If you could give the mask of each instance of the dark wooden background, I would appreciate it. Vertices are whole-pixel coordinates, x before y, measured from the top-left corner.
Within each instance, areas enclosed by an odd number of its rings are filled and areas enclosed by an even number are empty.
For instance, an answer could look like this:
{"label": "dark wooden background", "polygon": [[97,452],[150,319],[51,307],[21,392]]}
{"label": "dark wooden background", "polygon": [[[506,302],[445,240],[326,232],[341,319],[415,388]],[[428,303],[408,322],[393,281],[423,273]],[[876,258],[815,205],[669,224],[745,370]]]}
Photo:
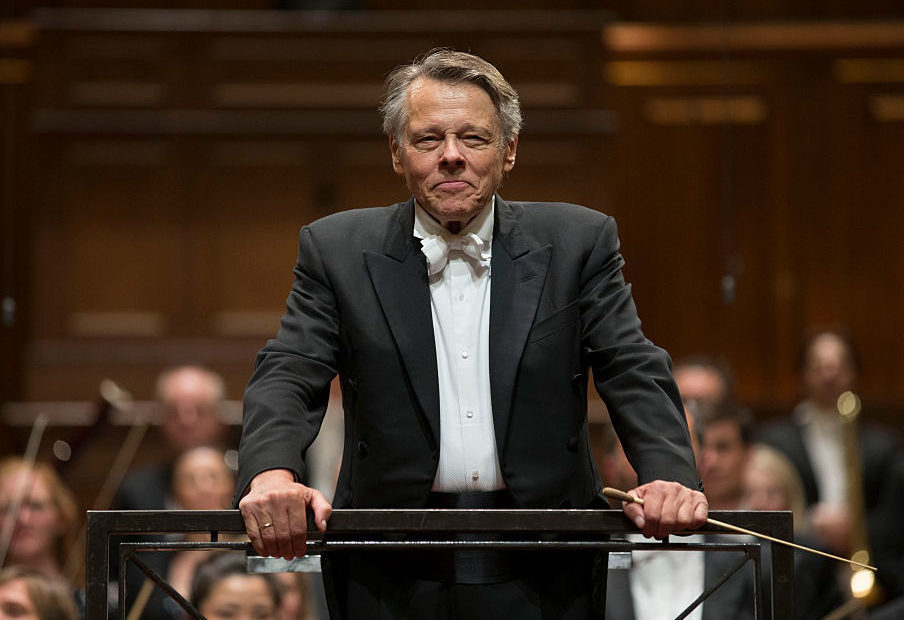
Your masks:
{"label": "dark wooden background", "polygon": [[[545,2],[467,2],[451,13],[440,2],[369,2],[369,10],[336,13],[270,10],[275,2],[62,2],[9,4],[0,27],[0,84],[3,90],[2,161],[3,291],[4,302],[0,386],[7,414],[23,402],[92,402],[101,378],[112,377],[141,399],[150,399],[155,375],[165,366],[195,360],[225,374],[231,399],[240,398],[257,350],[275,331],[289,286],[299,226],[335,210],[389,204],[407,197],[393,170],[375,110],[385,72],[437,44],[472,50],[496,64],[522,94],[526,119],[517,166],[501,191],[508,198],[575,201],[618,217],[629,279],[648,335],[678,358],[699,352],[724,357],[737,371],[740,397],[762,418],[786,412],[797,399],[794,354],[801,331],[817,323],[847,324],[862,347],[865,371],[859,391],[874,420],[904,430],[904,285],[904,9],[894,0],[699,2]],[[9,449],[21,447],[22,428],[3,439]]]}

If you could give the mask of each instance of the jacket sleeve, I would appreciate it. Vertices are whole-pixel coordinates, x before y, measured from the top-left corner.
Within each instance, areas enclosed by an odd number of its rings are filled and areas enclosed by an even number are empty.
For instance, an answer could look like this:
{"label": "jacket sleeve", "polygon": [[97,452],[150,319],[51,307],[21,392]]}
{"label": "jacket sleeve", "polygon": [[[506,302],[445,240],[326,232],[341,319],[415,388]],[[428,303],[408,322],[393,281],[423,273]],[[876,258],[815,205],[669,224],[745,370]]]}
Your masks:
{"label": "jacket sleeve", "polygon": [[631,292],[631,286],[625,282],[621,271],[624,261],[620,253],[616,223],[610,216],[601,224],[594,244],[584,265],[581,281],[582,336],[584,360],[592,368],[595,387],[608,408],[612,423],[641,484],[657,480],[675,481],[694,489],[703,490],[698,476],[682,402],[671,373],[671,361],[667,353],[644,337]]}
{"label": "jacket sleeve", "polygon": [[269,341],[257,356],[255,368],[244,395],[243,421],[235,504],[244,494],[247,486],[258,473],[269,469],[284,468],[293,471],[298,481],[304,477],[304,455],[318,433],[329,399],[330,383],[337,373],[339,350],[339,321],[336,303],[321,255],[310,227],[304,227],[300,234],[298,260],[294,270],[295,278],[276,339]]}

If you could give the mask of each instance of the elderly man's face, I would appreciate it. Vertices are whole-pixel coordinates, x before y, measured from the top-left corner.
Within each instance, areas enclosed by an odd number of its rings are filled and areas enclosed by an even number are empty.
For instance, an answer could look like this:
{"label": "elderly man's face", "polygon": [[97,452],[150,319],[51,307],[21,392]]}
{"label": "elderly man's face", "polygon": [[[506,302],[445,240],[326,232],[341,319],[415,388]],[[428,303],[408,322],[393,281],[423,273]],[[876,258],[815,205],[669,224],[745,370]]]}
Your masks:
{"label": "elderly man's face", "polygon": [[429,79],[418,79],[410,86],[406,101],[408,122],[399,136],[391,136],[390,141],[394,170],[405,178],[409,190],[421,206],[448,229],[457,230],[456,222],[463,225],[486,206],[500,184],[503,175],[514,167],[517,139],[503,145],[498,119],[490,97],[479,87],[470,83],[452,84]]}
{"label": "elderly man's face", "polygon": [[218,442],[225,431],[225,427],[218,417],[216,389],[208,375],[202,371],[192,368],[186,368],[176,372],[168,378],[163,390],[163,402],[166,412],[166,418],[163,431],[170,445],[181,451]]}

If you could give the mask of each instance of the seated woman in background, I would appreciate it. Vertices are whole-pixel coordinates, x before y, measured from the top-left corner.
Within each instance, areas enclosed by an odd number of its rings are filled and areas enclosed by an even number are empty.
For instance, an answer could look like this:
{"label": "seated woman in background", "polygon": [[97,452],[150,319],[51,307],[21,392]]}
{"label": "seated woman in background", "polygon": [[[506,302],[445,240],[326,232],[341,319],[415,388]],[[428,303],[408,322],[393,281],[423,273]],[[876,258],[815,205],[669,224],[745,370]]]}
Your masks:
{"label": "seated woman in background", "polygon": [[[807,534],[806,506],[803,486],[793,465],[781,452],[762,444],[753,444],[744,477],[745,496],[744,505],[751,510],[792,511],[795,541],[805,546],[818,548],[818,544]],[[838,584],[837,571],[839,564],[832,560],[796,549],[794,553],[795,574],[794,589],[794,620],[818,620],[839,607],[845,602]],[[763,566],[768,566],[768,562],[764,561]]]}
{"label": "seated woman in background", "polygon": [[[186,510],[221,510],[230,508],[235,485],[232,472],[226,464],[224,452],[211,447],[198,447],[182,452],[173,464],[173,498],[176,508]],[[134,569],[127,572],[127,596],[126,606],[130,613],[140,613],[142,620],[173,620],[182,617],[182,609],[159,588],[153,588],[153,582],[139,571]],[[161,575],[183,596],[188,596],[196,566],[212,552],[205,550],[188,550],[176,552],[145,553],[144,561]],[[183,539],[189,542],[202,542],[209,539],[209,533],[188,534]],[[139,593],[145,588],[152,588],[147,599],[143,601]],[[142,607],[138,610],[134,607],[137,601]],[[220,540],[229,540],[230,536],[222,536]]]}
{"label": "seated woman in background", "polygon": [[35,569],[23,567],[10,567],[0,570],[0,618],[15,618],[19,620],[78,620],[78,615],[68,584],[58,579],[50,577]]}
{"label": "seated woman in background", "polygon": [[[222,510],[231,508],[235,484],[233,474],[226,464],[225,455],[221,450],[209,447],[197,447],[182,453],[175,462],[173,474],[173,494],[178,507],[185,510]],[[187,551],[169,555],[170,561],[167,572],[169,583],[186,597],[190,588],[195,567],[210,552],[204,551]],[[184,539],[189,542],[209,540],[209,533],[187,534]],[[228,540],[229,536],[221,539]]]}
{"label": "seated woman in background", "polygon": [[250,574],[246,572],[246,558],[243,552],[224,552],[210,555],[198,566],[193,580],[190,601],[208,620],[278,620],[281,594],[280,585],[273,574]]}
{"label": "seated woman in background", "polygon": [[0,549],[0,558],[3,566],[26,566],[37,570],[50,577],[60,577],[66,554],[72,551],[71,546],[76,530],[78,511],[76,500],[71,492],[62,482],[54,469],[47,464],[37,463],[31,465],[21,458],[11,457],[0,461],[0,531],[7,532],[12,528],[7,549]]}

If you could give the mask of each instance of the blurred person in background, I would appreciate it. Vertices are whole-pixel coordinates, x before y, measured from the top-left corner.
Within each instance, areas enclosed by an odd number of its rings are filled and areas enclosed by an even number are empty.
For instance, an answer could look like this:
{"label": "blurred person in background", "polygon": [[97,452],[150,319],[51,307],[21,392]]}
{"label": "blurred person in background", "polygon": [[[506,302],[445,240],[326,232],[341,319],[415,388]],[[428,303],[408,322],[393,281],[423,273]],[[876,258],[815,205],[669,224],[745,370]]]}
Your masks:
{"label": "blurred person in background", "polygon": [[68,585],[61,580],[47,576],[43,572],[23,566],[15,566],[0,570],[0,620],[78,620],[79,616]]}
{"label": "blurred person in background", "polygon": [[808,509],[806,514],[811,534],[834,554],[850,556],[853,531],[862,527],[866,533],[878,571],[877,576],[887,597],[904,596],[904,531],[899,527],[904,510],[904,456],[896,439],[885,431],[863,424],[861,415],[858,427],[861,468],[856,474],[861,478],[865,523],[857,525],[851,512],[842,422],[837,403],[841,393],[855,389],[860,372],[860,359],[853,341],[847,331],[839,328],[822,328],[809,331],[802,340],[798,363],[803,398],[790,417],[765,427],[758,440],[781,451],[793,464],[802,481]]}
{"label": "blurred person in background", "polygon": [[[281,587],[280,620],[305,620],[311,617],[308,610],[311,603],[311,586],[308,574],[297,572],[288,573],[273,573]],[[324,611],[322,616],[314,615],[314,619],[320,617],[325,619],[328,613]]]}
{"label": "blurred person in background", "polygon": [[694,355],[682,359],[676,362],[673,369],[673,375],[682,397],[687,402],[696,402],[704,406],[708,404],[715,405],[722,402],[734,400],[735,394],[735,379],[732,371],[728,364],[714,358],[703,355]]}
{"label": "blurred person in background", "polygon": [[[29,463],[18,457],[10,457],[0,461],[0,530],[4,535],[1,541],[8,546],[0,551],[0,565],[6,567],[17,566],[35,570],[49,578],[63,580],[62,569],[70,553],[82,553],[83,549],[74,549],[73,544],[77,535],[78,506],[74,495],[63,483],[53,468],[45,463]],[[71,582],[68,586],[69,598],[74,601],[80,612],[84,607],[84,593]]]}
{"label": "blurred person in background", "polygon": [[[612,569],[608,575],[605,615],[605,620],[656,620],[676,617],[740,557],[735,552],[650,550],[631,551],[631,569]],[[689,620],[753,620],[753,584],[745,568],[741,573],[734,575],[688,616]],[[609,426],[604,434],[603,476],[606,485],[622,489],[632,489],[637,483],[636,476],[613,430]],[[700,454],[700,446],[697,440],[700,436],[689,406],[685,411],[693,447],[696,453]],[[680,541],[686,543],[710,541],[708,535],[681,536]],[[645,540],[638,535],[627,535],[626,540],[637,542]]]}
{"label": "blurred person in background", "polygon": [[[169,450],[173,457],[187,450],[202,446],[220,446],[225,438],[226,428],[220,417],[219,409],[225,397],[224,380],[216,373],[200,366],[187,365],[168,369],[161,373],[157,380],[156,397],[165,412],[165,419],[161,429]],[[176,502],[173,496],[173,459],[145,467],[129,475],[122,483],[112,508],[122,510],[144,510],[172,508]]]}
{"label": "blurred person in background", "polygon": [[[224,452],[216,449],[207,447],[199,447],[187,451],[180,456],[174,467],[174,496],[180,509],[189,510],[230,510],[235,487],[233,472],[226,465]],[[170,558],[168,573],[168,582],[185,596],[189,593],[191,581],[195,568],[210,552],[206,551],[186,551],[173,554],[167,554]],[[202,542],[209,539],[209,534],[205,532],[185,535],[184,540],[191,542]]]}
{"label": "blurred person in background", "polygon": [[[745,509],[777,511],[791,510],[794,522],[794,540],[799,544],[813,548],[820,548],[820,544],[809,535],[805,512],[806,506],[802,484],[793,465],[781,452],[762,444],[754,444],[750,449],[746,467],[743,475],[744,493],[742,504]],[[842,605],[845,600],[837,579],[838,562],[810,553],[795,549],[794,556],[794,620],[819,620]],[[770,564],[767,557],[761,564],[765,572]]]}
{"label": "blurred person in background", "polygon": [[741,508],[741,502],[744,491],[743,480],[753,433],[753,423],[751,414],[746,409],[727,401],[719,403],[711,403],[701,409],[703,428],[702,470],[701,474],[704,484],[704,491],[713,510],[733,510]]}
{"label": "blurred person in background", "polygon": [[[233,473],[226,464],[224,452],[218,449],[202,446],[185,451],[173,463],[173,508],[183,510],[222,510],[230,508],[235,485]],[[206,550],[188,550],[176,552],[160,552],[143,554],[142,559],[160,574],[183,596],[188,596],[196,567],[213,552]],[[143,611],[141,617],[147,620],[164,620],[183,617],[179,606],[159,589],[155,588]],[[142,586],[146,581],[146,576],[138,570],[129,570],[127,581],[127,609],[131,609]],[[185,535],[180,539],[189,542],[202,542],[210,539],[208,532]]]}
{"label": "blurred person in background", "polygon": [[[176,509],[180,507],[174,491],[174,464],[181,453],[203,446],[218,446],[225,440],[226,426],[221,420],[219,410],[225,397],[225,383],[218,373],[197,365],[181,365],[164,370],[157,378],[155,396],[165,415],[161,430],[170,458],[138,469],[124,479],[111,506],[113,510],[151,510]],[[111,583],[118,581],[118,544],[135,538],[113,537],[110,546]],[[137,592],[130,585],[143,582],[144,575],[134,567],[130,567],[128,581],[130,588],[128,602],[130,606]],[[148,605],[150,615],[162,605],[168,605],[156,591]],[[148,554],[152,558],[163,554]],[[153,540],[145,536],[142,540]]]}
{"label": "blurred person in background", "polygon": [[244,553],[214,553],[198,566],[192,583],[190,601],[208,620],[283,620],[279,612],[281,601],[281,586],[273,574],[248,574],[246,568],[246,559]]}
{"label": "blurred person in background", "polygon": [[0,525],[3,531],[13,527],[3,566],[24,566],[38,570],[49,577],[59,578],[67,555],[71,551],[78,517],[78,508],[74,495],[62,482],[54,469],[45,463],[30,464],[18,457],[10,457],[0,461]]}

